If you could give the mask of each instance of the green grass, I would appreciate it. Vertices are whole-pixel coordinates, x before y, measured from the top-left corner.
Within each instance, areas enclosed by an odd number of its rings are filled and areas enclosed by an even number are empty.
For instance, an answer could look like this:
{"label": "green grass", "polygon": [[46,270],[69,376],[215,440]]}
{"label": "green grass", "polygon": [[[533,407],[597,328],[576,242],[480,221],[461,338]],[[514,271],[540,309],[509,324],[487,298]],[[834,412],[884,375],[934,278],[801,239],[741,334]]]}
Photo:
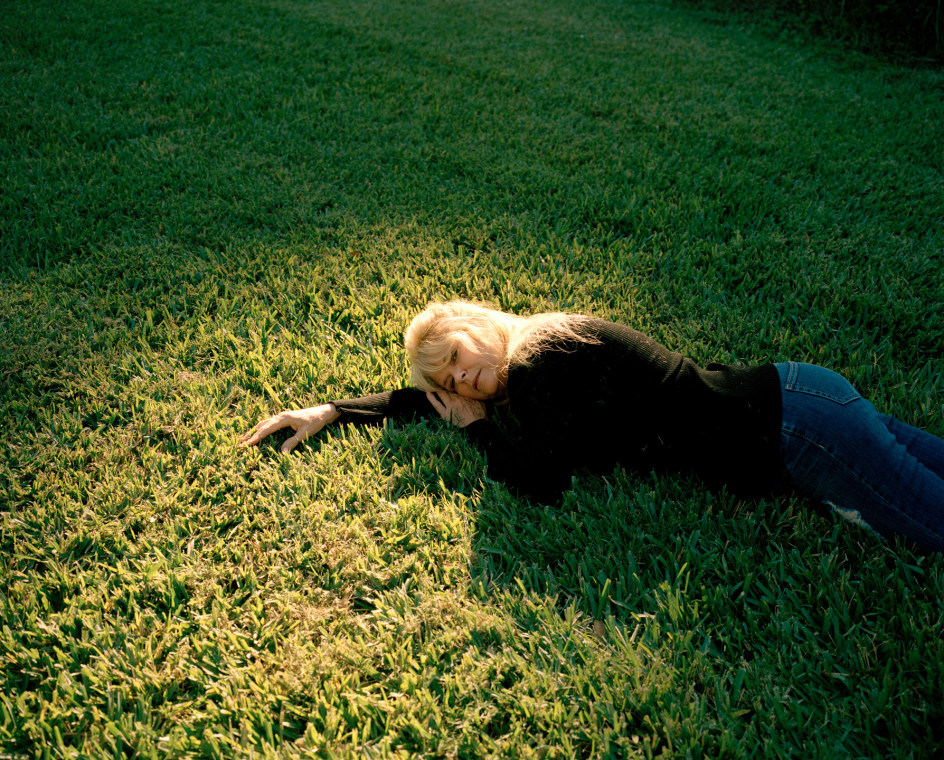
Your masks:
{"label": "green grass", "polygon": [[841,369],[883,409],[944,436],[944,74],[898,67],[816,43],[769,39],[746,27],[714,25],[667,2],[574,1],[469,3],[277,0],[10,2],[0,4],[0,411],[0,561],[0,752],[13,757],[931,757],[944,750],[944,559],[882,542],[796,499],[741,501],[687,478],[618,471],[606,478],[580,477],[560,505],[529,504],[483,478],[483,461],[455,432],[438,425],[332,430],[285,457],[274,440],[251,452],[235,449],[236,437],[269,412],[401,385],[407,375],[400,337],[411,315],[432,298],[469,297],[521,312],[561,308],[623,321],[702,361],[806,360]]}
{"label": "green grass", "polygon": [[732,18],[763,27],[768,34],[827,39],[854,49],[919,66],[935,66],[944,63],[944,44],[942,8],[935,0],[911,0],[907,2],[887,3],[868,0],[706,0],[692,0],[689,5],[712,14],[721,24]]}

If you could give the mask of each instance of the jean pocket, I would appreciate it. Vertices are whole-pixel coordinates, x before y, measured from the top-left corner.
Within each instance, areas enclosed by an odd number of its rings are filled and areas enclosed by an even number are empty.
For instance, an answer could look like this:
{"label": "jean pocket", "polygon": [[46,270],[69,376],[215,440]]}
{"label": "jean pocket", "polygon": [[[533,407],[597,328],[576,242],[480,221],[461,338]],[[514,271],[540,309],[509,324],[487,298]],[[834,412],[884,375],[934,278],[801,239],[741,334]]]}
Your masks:
{"label": "jean pocket", "polygon": [[828,369],[814,365],[793,362],[789,362],[783,385],[784,390],[808,395],[823,398],[841,405],[846,405],[861,398],[860,394],[844,377]]}

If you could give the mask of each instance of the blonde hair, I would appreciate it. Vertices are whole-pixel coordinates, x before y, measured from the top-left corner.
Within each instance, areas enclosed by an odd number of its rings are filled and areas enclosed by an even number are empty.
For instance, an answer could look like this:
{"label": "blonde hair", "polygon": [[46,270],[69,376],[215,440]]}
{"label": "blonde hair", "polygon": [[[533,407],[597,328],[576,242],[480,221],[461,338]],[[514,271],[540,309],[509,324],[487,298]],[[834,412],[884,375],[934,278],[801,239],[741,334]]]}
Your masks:
{"label": "blonde hair", "polygon": [[431,377],[449,365],[453,352],[460,346],[473,347],[477,344],[491,350],[503,360],[496,370],[499,377],[505,377],[511,365],[527,365],[538,351],[552,341],[565,340],[580,342],[598,342],[582,329],[587,317],[557,312],[541,313],[528,317],[511,314],[466,301],[451,301],[446,303],[432,302],[412,320],[405,333],[405,343],[411,366],[411,383],[422,390],[434,391],[440,388]]}

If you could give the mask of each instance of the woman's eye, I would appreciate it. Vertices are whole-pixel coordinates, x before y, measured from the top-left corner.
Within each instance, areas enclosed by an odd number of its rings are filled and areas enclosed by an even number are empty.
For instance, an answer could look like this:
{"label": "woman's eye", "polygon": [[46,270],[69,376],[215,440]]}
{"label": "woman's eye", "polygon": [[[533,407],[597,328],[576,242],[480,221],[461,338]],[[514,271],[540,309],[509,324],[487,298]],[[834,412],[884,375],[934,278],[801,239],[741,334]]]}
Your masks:
{"label": "woman's eye", "polygon": [[454,350],[451,357],[451,361],[453,362],[457,361],[458,354],[458,350]]}

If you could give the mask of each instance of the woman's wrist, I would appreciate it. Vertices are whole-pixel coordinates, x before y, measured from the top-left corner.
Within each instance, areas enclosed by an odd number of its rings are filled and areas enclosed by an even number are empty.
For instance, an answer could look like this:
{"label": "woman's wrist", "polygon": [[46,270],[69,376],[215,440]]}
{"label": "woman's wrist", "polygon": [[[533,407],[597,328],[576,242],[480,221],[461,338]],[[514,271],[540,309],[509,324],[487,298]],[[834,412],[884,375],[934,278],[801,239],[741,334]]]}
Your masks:
{"label": "woman's wrist", "polygon": [[331,424],[335,422],[341,415],[341,413],[334,404],[333,402],[329,402],[323,406],[327,407],[327,415],[326,424]]}

